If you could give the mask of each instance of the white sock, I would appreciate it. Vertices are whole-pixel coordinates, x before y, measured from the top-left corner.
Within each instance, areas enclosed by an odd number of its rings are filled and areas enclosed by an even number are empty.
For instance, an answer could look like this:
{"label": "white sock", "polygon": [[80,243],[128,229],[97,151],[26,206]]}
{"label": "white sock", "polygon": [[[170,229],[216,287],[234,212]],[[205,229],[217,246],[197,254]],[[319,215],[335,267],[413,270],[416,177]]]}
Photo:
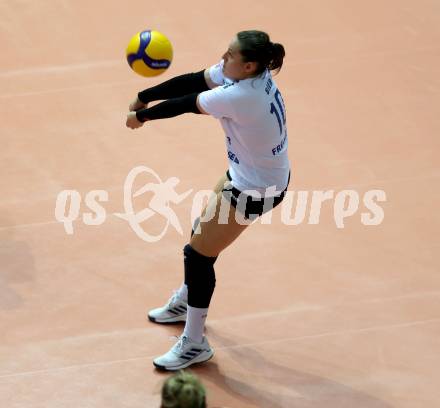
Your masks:
{"label": "white sock", "polygon": [[203,341],[203,337],[204,327],[208,311],[208,308],[197,308],[187,305],[187,315],[186,322],[183,334],[191,339],[199,344]]}
{"label": "white sock", "polygon": [[179,288],[178,293],[179,298],[184,301],[187,302],[188,298],[188,288],[186,284],[184,283],[181,284],[183,285]]}

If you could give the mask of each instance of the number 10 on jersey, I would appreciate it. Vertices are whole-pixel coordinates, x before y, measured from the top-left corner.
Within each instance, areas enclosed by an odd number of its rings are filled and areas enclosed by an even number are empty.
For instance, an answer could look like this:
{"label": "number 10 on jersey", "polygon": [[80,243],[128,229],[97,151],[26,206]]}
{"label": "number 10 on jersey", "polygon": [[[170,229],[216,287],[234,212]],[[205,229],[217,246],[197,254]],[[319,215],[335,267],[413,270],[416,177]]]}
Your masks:
{"label": "number 10 on jersey", "polygon": [[280,135],[282,135],[284,128],[286,124],[286,118],[285,107],[283,99],[279,90],[277,89],[274,95],[276,104],[272,101],[270,106],[271,108],[270,113],[275,115],[278,122],[280,133]]}

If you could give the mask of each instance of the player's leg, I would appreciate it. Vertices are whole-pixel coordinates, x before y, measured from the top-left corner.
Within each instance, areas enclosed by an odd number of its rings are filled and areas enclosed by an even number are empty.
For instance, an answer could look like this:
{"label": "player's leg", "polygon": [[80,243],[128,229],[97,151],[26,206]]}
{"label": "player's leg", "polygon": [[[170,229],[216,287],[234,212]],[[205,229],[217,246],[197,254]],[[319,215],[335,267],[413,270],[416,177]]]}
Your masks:
{"label": "player's leg", "polygon": [[203,341],[203,331],[209,305],[215,286],[215,276],[214,265],[220,252],[232,243],[249,225],[250,221],[244,219],[223,195],[223,190],[227,184],[227,180],[221,180],[223,184],[217,186],[218,193],[208,203],[201,215],[201,221],[197,233],[193,234],[189,244],[184,247],[185,280],[183,287],[187,296],[187,316],[184,334],[197,342]]}
{"label": "player's leg", "polygon": [[[214,193],[202,211],[201,216],[197,217],[193,224],[191,234],[192,238],[194,234],[198,229],[201,217],[203,217],[206,212],[208,206],[211,201],[216,202],[217,196],[224,188],[229,182],[229,179],[226,173],[220,178],[215,186],[213,191]],[[182,300],[183,299],[187,302],[188,291],[186,282],[183,282],[181,286],[178,291],[178,294]]]}
{"label": "player's leg", "polygon": [[208,257],[216,257],[238,237],[252,222],[247,219],[245,219],[241,213],[234,207],[229,202],[223,195],[221,191],[216,195],[215,200],[210,201],[202,213],[200,228],[200,233],[192,236],[190,242],[190,246],[195,250],[201,254]]}
{"label": "player's leg", "polygon": [[[182,322],[186,321],[187,313],[188,288],[185,282],[183,282],[179,289],[175,291],[164,306],[150,310],[147,315],[149,320],[156,323],[163,323],[161,324]],[[226,173],[220,177],[214,188],[214,193],[213,198],[216,198],[219,192],[220,193],[229,180]],[[200,217],[195,220],[191,236],[192,236],[199,223]],[[206,210],[206,205],[205,208],[202,212],[202,215]]]}
{"label": "player's leg", "polygon": [[[285,191],[279,196],[257,200],[244,196],[229,183],[225,188],[209,201],[202,214],[200,225],[201,229],[200,233],[194,234],[184,249],[185,280],[188,286],[187,318],[183,335],[170,351],[154,360],[154,365],[159,368],[170,370],[185,368],[192,364],[207,361],[213,356],[213,351],[203,333],[204,326],[211,298],[214,291],[216,281],[215,277],[214,264],[220,252],[230,245],[256,218],[272,208],[280,204],[284,197]],[[242,213],[247,214],[246,218]]]}
{"label": "player's leg", "polygon": [[[199,234],[194,234],[189,243],[184,249],[185,281],[188,287],[188,296],[187,317],[184,332],[184,336],[191,338],[196,342],[202,342],[204,326],[211,298],[214,292],[216,279],[214,265],[220,252],[227,247],[250,225],[250,221],[240,223],[236,220],[237,210],[226,199],[220,191],[214,200],[209,202],[201,218],[201,230]],[[244,220],[243,215],[237,214]]]}
{"label": "player's leg", "polygon": [[169,352],[155,359],[153,363],[157,368],[169,370],[181,369],[193,364],[206,361],[213,357],[213,352],[203,332],[210,302],[215,286],[215,277],[214,264],[219,253],[228,246],[250,225],[250,221],[245,222],[244,217],[238,214],[238,219],[243,221],[244,225],[236,221],[236,209],[228,203],[221,191],[208,204],[202,214],[201,230],[200,234],[194,234],[189,243],[184,248],[185,280],[188,286],[187,318],[183,334],[179,340]]}
{"label": "player's leg", "polygon": [[[224,189],[225,185],[227,185],[229,181],[229,179],[226,173],[218,180],[218,181],[213,190],[214,194],[212,197],[212,200],[217,200],[217,195]],[[198,226],[200,221],[200,217],[199,217],[194,221],[194,225],[192,227],[191,237],[193,236]],[[206,211],[206,209],[209,203],[209,200],[208,202],[202,211],[201,217]]]}

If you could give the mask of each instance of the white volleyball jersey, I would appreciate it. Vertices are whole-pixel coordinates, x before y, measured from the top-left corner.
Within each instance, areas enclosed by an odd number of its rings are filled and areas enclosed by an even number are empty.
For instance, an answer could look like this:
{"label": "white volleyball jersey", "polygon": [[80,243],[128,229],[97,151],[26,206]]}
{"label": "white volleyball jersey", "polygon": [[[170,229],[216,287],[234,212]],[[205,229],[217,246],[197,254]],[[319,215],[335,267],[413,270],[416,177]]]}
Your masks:
{"label": "white volleyball jersey", "polygon": [[248,190],[247,194],[255,196],[272,196],[278,194],[287,187],[290,164],[287,153],[287,140],[286,113],[282,97],[275,83],[269,70],[254,78],[236,81],[231,80],[223,75],[223,61],[209,68],[211,80],[220,86],[204,92],[199,95],[199,102],[204,111],[219,119],[224,130],[232,185],[241,191]]}

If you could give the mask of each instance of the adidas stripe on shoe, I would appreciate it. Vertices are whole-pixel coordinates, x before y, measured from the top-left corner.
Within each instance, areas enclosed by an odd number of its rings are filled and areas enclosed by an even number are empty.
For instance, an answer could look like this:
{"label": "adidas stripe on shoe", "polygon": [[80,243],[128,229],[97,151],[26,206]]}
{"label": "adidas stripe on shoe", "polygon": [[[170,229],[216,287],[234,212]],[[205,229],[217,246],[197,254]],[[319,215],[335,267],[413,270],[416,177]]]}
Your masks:
{"label": "adidas stripe on shoe", "polygon": [[168,323],[185,322],[187,314],[187,302],[181,299],[176,291],[165,306],[151,310],[148,314],[148,318],[151,322],[164,324]]}
{"label": "adidas stripe on shoe", "polygon": [[177,343],[167,353],[153,360],[154,366],[159,369],[172,371],[182,369],[194,364],[208,361],[213,357],[214,353],[207,340],[204,336],[202,343],[197,343],[191,340],[189,337],[182,335],[178,339]]}

